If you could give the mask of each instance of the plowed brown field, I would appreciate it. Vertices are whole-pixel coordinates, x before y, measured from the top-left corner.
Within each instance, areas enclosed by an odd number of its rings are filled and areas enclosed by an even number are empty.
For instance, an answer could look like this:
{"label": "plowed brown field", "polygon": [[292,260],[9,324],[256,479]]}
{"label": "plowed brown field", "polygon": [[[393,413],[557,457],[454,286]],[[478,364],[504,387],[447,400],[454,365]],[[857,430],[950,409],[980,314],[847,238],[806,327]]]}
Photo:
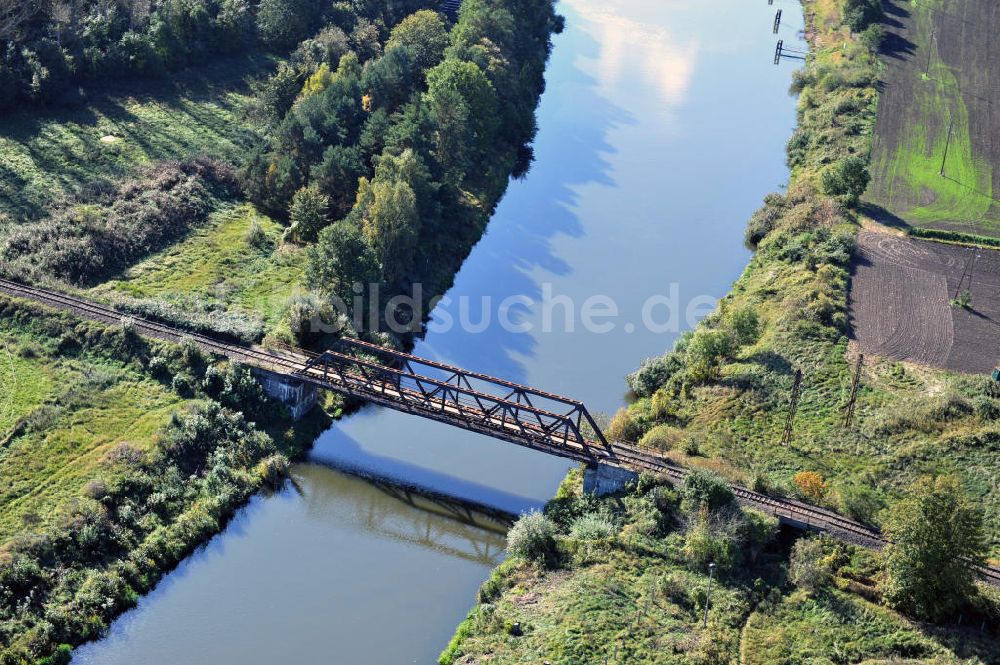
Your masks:
{"label": "plowed brown field", "polygon": [[[968,373],[987,373],[1000,361],[1000,251],[962,247],[862,230],[854,262],[849,303],[853,336],[863,352]],[[950,300],[965,289],[971,292],[971,309],[950,306]]]}

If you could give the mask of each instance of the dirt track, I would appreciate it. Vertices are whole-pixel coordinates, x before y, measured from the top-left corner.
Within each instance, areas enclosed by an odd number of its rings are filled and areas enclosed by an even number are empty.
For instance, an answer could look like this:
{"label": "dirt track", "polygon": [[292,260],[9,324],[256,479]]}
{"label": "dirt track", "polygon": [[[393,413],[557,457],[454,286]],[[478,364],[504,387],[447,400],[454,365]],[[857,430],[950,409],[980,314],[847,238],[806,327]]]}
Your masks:
{"label": "dirt track", "polygon": [[[865,353],[970,373],[988,373],[1000,360],[1000,251],[966,248],[862,230],[854,263],[849,303],[853,337]],[[951,307],[950,301],[959,292],[967,289],[972,295],[972,310]]]}

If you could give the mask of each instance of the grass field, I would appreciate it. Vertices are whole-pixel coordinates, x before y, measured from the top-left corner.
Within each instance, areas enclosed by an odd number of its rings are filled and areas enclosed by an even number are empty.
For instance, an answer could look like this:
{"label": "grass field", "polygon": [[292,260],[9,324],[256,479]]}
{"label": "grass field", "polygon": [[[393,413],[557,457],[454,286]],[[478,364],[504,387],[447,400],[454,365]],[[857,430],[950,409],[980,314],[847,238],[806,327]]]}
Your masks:
{"label": "grass field", "polygon": [[[945,4],[942,0],[921,0],[912,2],[896,2],[890,5],[888,52],[882,58],[886,65],[872,163],[873,182],[868,195],[873,201],[913,226],[962,231],[993,236],[1000,236],[1000,204],[997,199],[1000,177],[993,165],[1000,161],[1000,151],[993,137],[1000,131],[1000,117],[991,111],[1000,100],[1000,85],[990,64],[992,32],[999,26],[990,3],[965,0]],[[906,49],[893,49],[897,44],[907,44]]]}
{"label": "grass field", "polygon": [[[246,205],[222,209],[213,214],[209,223],[182,242],[136,265],[120,278],[94,288],[91,293],[98,296],[119,293],[136,298],[155,298],[190,306],[197,303],[220,306],[230,312],[263,317],[266,327],[273,326],[278,320],[287,301],[300,287],[306,257],[299,247],[281,243],[282,226]],[[254,225],[259,226],[265,237],[252,243],[248,235]]]}
{"label": "grass field", "polygon": [[0,544],[27,527],[50,525],[59,518],[59,509],[79,495],[87,482],[98,475],[99,465],[107,451],[123,441],[145,448],[167,424],[171,413],[187,402],[168,388],[114,361],[84,355],[69,357],[53,353],[57,341],[29,335],[5,323],[0,323],[0,385],[13,386],[12,400],[0,405],[0,475],[5,481],[0,491]]}
{"label": "grass field", "polygon": [[118,82],[111,88],[86,90],[87,99],[79,108],[35,109],[8,114],[0,118],[0,212],[14,216],[37,216],[46,205],[86,183],[101,177],[115,177],[134,165],[204,153],[218,158],[236,158],[247,144],[252,131],[241,117],[248,98],[247,77],[267,72],[274,61],[265,55],[218,60],[167,79]]}

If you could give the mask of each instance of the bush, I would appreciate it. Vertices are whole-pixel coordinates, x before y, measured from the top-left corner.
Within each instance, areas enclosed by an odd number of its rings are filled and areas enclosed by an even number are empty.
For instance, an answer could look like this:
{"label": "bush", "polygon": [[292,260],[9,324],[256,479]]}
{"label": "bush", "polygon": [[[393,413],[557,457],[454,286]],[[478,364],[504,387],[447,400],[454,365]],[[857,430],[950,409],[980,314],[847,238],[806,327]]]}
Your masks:
{"label": "bush", "polygon": [[754,248],[777,226],[783,214],[786,200],[782,195],[774,193],[765,196],[764,205],[751,216],[745,232],[745,242],[749,247]]}
{"label": "bush", "polygon": [[850,27],[853,32],[862,32],[871,25],[879,21],[883,15],[881,0],[846,0],[844,11],[844,23]]}
{"label": "bush", "polygon": [[660,357],[648,358],[642,362],[639,369],[626,377],[626,381],[631,391],[639,397],[646,397],[650,396],[667,383],[673,375],[684,369],[683,357],[679,353],[672,352]]}
{"label": "bush", "polygon": [[540,512],[532,512],[521,516],[508,533],[507,540],[507,550],[509,554],[530,560],[546,562],[550,561],[554,558],[556,551],[556,545],[555,541],[556,529],[552,521]]}
{"label": "bush", "polygon": [[329,217],[330,199],[326,196],[315,186],[303,187],[295,193],[289,211],[289,219],[291,223],[289,234],[295,239],[308,242],[315,241],[320,231],[329,224]]}
{"label": "bush", "polygon": [[878,52],[885,37],[885,31],[883,27],[877,23],[866,28],[861,34],[860,39],[864,46],[873,52]]}
{"label": "bush", "polygon": [[852,156],[841,160],[824,172],[821,178],[821,183],[825,194],[842,199],[845,204],[852,206],[856,205],[867,187],[870,180],[870,176],[866,160],[856,156]]}
{"label": "bush", "polygon": [[957,479],[950,477],[942,477],[935,479],[922,479],[913,485],[903,499],[890,507],[883,529],[889,544],[884,551],[884,566],[886,575],[880,586],[887,603],[891,606],[923,619],[938,621],[948,618],[975,594],[976,566],[983,563],[987,549],[983,531],[983,519],[980,509],[970,501]]}
{"label": "bush", "polygon": [[820,500],[824,495],[826,488],[826,483],[821,474],[811,471],[803,471],[796,474],[793,480],[796,486],[801,492],[803,496],[811,500],[816,501]]}
{"label": "bush", "polygon": [[688,374],[693,380],[705,382],[718,376],[718,368],[722,360],[730,356],[734,348],[734,342],[731,334],[724,330],[712,330],[705,328],[698,328],[687,347],[687,358]]}
{"label": "bush", "polygon": [[830,573],[821,561],[824,555],[823,543],[820,538],[801,538],[793,545],[789,563],[789,579],[797,586],[813,593],[826,586],[830,579]]}
{"label": "bush", "polygon": [[973,398],[973,407],[977,417],[984,421],[990,421],[1000,418],[1000,404],[997,399],[984,395],[980,395]]}
{"label": "bush", "polygon": [[730,521],[715,519],[706,511],[702,511],[689,524],[684,537],[683,553],[689,566],[694,570],[704,572],[710,563],[714,563],[721,573],[734,568],[741,560],[739,544],[736,537],[737,525]]}
{"label": "bush", "polygon": [[623,407],[618,410],[606,428],[604,433],[607,439],[611,441],[628,442],[635,442],[640,436],[642,432],[640,427],[633,419],[628,409]]}
{"label": "bush", "polygon": [[861,485],[845,485],[837,488],[837,499],[840,512],[864,524],[873,525],[878,525],[878,516],[885,506],[883,499],[874,489]]}
{"label": "bush", "polygon": [[655,426],[639,439],[639,445],[644,448],[647,448],[663,452],[674,449],[683,438],[682,431],[672,426],[664,424],[660,424]]}
{"label": "bush", "polygon": [[258,219],[254,219],[251,223],[244,236],[244,241],[249,247],[260,250],[268,249],[270,244],[269,239]]}
{"label": "bush", "polygon": [[612,522],[607,518],[595,513],[587,513],[574,520],[570,528],[570,536],[575,539],[583,541],[598,540],[605,540],[615,536],[618,530]]}
{"label": "bush", "polygon": [[735,502],[735,498],[729,484],[719,475],[699,469],[693,469],[686,475],[681,489],[682,507],[687,513],[704,508],[714,511],[733,506]]}
{"label": "bush", "polygon": [[182,374],[178,374],[173,377],[172,384],[173,390],[179,395],[183,397],[190,397],[193,392],[191,378]]}
{"label": "bush", "polygon": [[728,317],[728,325],[737,344],[743,346],[753,344],[758,340],[760,333],[760,322],[756,310],[749,306],[745,306],[730,313]]}
{"label": "bush", "polygon": [[230,167],[211,160],[197,159],[185,163],[167,162],[145,170],[139,177],[126,181],[110,192],[97,192],[74,204],[59,210],[40,222],[18,226],[0,243],[0,265],[4,274],[23,280],[36,281],[54,277],[78,284],[91,284],[120,272],[138,260],[179,238],[206,219],[216,196],[227,195],[235,190],[235,179]]}

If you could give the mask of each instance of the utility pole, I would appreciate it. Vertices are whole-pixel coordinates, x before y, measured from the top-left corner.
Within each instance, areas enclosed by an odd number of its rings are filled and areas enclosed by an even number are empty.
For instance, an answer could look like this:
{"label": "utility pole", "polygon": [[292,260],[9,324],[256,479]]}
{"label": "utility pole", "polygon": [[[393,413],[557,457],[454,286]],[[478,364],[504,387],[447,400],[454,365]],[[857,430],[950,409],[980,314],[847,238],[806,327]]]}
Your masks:
{"label": "utility pole", "polygon": [[716,564],[714,562],[709,564],[709,576],[706,595],[705,608],[703,623],[703,628],[707,627],[708,614],[709,610],[711,589],[714,570],[716,569]]}
{"label": "utility pole", "polygon": [[859,389],[861,372],[864,360],[864,354],[859,354],[856,364],[853,378],[851,391],[848,403],[846,409],[844,424],[845,429],[850,427],[854,416],[857,394]]}
{"label": "utility pole", "polygon": [[793,432],[793,422],[796,414],[801,392],[802,370],[797,368],[795,375],[788,416],[785,429],[782,436],[781,445],[786,446],[790,444]]}
{"label": "utility pole", "polygon": [[946,145],[943,156],[939,175],[943,177],[945,176],[945,167],[953,131],[953,125],[954,115],[950,114],[948,134],[947,136]]}

